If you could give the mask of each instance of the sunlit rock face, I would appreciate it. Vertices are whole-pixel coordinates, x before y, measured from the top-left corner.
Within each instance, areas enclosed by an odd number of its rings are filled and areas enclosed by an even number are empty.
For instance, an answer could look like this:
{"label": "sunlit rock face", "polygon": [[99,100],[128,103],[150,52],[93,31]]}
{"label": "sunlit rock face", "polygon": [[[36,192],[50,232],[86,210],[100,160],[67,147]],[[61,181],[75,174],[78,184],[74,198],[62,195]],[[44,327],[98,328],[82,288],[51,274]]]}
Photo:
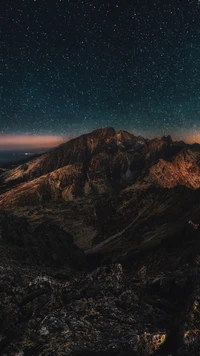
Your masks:
{"label": "sunlit rock face", "polygon": [[174,157],[172,161],[167,161],[161,158],[158,163],[152,166],[150,170],[150,175],[155,181],[159,186],[167,188],[171,188],[178,185],[182,185],[196,189],[200,187],[200,176],[199,157],[199,152],[194,152],[188,149],[183,150]]}

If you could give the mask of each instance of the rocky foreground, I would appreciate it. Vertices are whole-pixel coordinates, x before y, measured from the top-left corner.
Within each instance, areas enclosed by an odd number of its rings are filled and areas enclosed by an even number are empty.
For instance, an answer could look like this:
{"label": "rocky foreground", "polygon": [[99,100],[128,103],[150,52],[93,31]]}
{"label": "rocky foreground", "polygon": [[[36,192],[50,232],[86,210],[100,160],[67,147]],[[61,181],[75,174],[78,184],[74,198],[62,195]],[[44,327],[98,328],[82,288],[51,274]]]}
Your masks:
{"label": "rocky foreground", "polygon": [[83,252],[74,245],[72,237],[54,224],[50,224],[33,230],[26,220],[1,212],[0,219],[1,240],[0,249],[1,260],[0,265],[0,354],[5,355],[100,355],[136,355],[140,356],[155,355],[174,355],[191,356],[200,354],[200,238],[199,227],[190,222],[184,238],[181,244],[177,241],[173,246],[161,246],[144,253],[132,255],[132,263],[130,260],[104,262],[97,254],[85,257]]}

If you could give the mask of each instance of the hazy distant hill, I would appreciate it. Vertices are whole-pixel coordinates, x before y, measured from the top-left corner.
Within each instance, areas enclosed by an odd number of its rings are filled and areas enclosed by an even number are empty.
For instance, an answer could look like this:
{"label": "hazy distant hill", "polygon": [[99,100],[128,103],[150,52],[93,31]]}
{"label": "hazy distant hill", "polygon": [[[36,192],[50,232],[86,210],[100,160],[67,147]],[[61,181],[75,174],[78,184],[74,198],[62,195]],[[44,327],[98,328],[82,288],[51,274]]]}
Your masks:
{"label": "hazy distant hill", "polygon": [[36,152],[32,152],[16,151],[1,151],[0,149],[0,168],[10,168],[10,169],[14,166],[19,165],[32,159],[42,154],[41,153]]}

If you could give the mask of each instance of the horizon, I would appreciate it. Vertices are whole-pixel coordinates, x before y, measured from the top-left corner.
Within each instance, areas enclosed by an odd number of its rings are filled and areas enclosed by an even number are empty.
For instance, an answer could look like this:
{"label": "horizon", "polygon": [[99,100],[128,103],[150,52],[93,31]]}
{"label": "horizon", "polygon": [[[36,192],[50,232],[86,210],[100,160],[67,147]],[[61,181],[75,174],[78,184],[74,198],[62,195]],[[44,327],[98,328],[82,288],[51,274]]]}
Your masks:
{"label": "horizon", "polygon": [[[85,132],[81,132],[74,134],[63,135],[55,134],[48,135],[24,134],[0,134],[0,152],[9,152],[13,151],[18,152],[25,152],[28,150],[33,151],[30,153],[41,153],[38,151],[43,151],[51,149],[56,147],[72,139],[80,136],[98,130],[96,129],[89,131]],[[134,130],[128,130],[122,129],[122,131],[126,131],[137,136],[141,136],[148,139],[159,139],[165,136],[170,135],[174,141],[184,141],[185,143],[192,144],[196,143],[200,145],[200,135],[195,135],[191,132],[181,136],[169,132],[165,134],[161,133],[155,134],[148,132],[141,132]],[[105,128],[107,127],[99,127],[99,129]],[[117,131],[121,131],[115,128],[113,128]]]}

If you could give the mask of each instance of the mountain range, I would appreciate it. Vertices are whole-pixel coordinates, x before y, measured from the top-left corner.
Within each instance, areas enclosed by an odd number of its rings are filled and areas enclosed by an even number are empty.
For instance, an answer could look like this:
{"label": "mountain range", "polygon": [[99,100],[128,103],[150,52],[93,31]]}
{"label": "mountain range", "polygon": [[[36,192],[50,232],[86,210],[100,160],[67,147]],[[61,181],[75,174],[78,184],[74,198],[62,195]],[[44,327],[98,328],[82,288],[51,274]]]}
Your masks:
{"label": "mountain range", "polygon": [[[173,141],[170,136],[150,140],[122,130],[117,131],[113,128],[103,128],[73,139],[45,153],[12,168],[0,170],[0,233],[3,282],[9,270],[19,270],[30,285],[29,274],[31,280],[41,273],[50,276],[45,280],[37,280],[31,290],[21,282],[21,289],[16,294],[13,308],[22,304],[23,299],[44,289],[51,290],[51,297],[55,298],[54,284],[59,292],[59,303],[55,302],[56,312],[52,306],[40,317],[58,318],[66,333],[60,335],[61,349],[55,340],[55,351],[51,354],[44,338],[48,335],[48,342],[53,343],[52,339],[56,335],[50,318],[48,326],[44,322],[41,345],[37,338],[35,346],[23,346],[21,334],[13,337],[11,324],[15,325],[8,310],[6,325],[7,334],[3,336],[1,349],[9,355],[16,355],[17,348],[23,351],[23,355],[60,355],[64,354],[71,355],[197,355],[200,345],[199,292],[200,278],[198,280],[200,252],[199,226],[200,218],[200,145],[196,144],[191,145],[180,141]],[[120,344],[113,331],[110,342],[103,332],[109,322],[125,341]],[[40,327],[36,319],[37,314],[32,309],[39,308],[34,296],[30,316],[25,316],[34,324],[36,329]],[[62,317],[53,314],[62,313],[71,313],[73,319],[67,332]],[[97,327],[95,336],[91,328],[92,315],[90,310],[95,310]],[[89,331],[73,330],[73,320]],[[15,323],[21,323],[25,311],[20,309]],[[26,339],[33,343],[33,337],[26,331]],[[127,317],[134,333],[128,333]],[[80,339],[86,338],[85,344],[77,338],[76,332],[80,332]],[[5,297],[4,304],[7,309],[7,295],[4,290]],[[91,317],[87,328],[87,314]],[[11,281],[9,286],[15,285],[16,281]],[[22,323],[22,335],[26,326]],[[104,336],[110,346],[104,344]],[[106,306],[110,309],[108,318]],[[71,280],[67,288],[66,280]],[[120,314],[123,322],[120,327]],[[58,282],[59,276],[64,282]],[[2,288],[7,288],[2,281]],[[92,306],[87,305],[89,299]]]}

